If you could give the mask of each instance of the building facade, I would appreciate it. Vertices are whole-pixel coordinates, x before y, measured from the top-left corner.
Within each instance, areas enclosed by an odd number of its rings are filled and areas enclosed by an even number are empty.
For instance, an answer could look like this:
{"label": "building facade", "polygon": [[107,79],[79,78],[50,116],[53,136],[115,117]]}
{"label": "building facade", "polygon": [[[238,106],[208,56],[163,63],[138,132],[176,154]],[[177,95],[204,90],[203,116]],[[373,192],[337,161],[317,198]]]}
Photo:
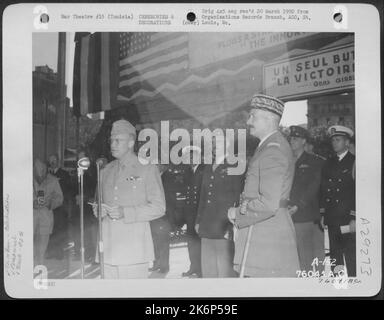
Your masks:
{"label": "building facade", "polygon": [[52,69],[47,66],[36,66],[33,72],[33,157],[38,158],[44,161],[51,154],[56,152],[56,137],[57,133],[56,126],[56,102],[58,98],[57,74]]}
{"label": "building facade", "polygon": [[327,95],[308,99],[308,111],[307,115],[308,119],[308,128],[319,127],[327,127],[338,124],[354,129],[355,125],[355,99],[353,93],[344,93],[346,94],[331,95]]}

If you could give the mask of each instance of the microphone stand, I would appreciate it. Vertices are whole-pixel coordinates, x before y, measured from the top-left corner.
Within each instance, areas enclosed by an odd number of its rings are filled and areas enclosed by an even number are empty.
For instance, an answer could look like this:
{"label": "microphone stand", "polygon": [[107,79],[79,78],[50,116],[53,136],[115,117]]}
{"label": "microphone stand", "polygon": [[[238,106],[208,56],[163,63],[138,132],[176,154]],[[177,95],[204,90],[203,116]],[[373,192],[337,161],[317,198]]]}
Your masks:
{"label": "microphone stand", "polygon": [[99,161],[96,162],[97,170],[97,190],[98,216],[99,238],[99,247],[98,245],[99,253],[99,261],[100,265],[101,279],[104,279],[104,253],[103,242],[102,221],[102,192],[101,187],[102,185],[100,171],[100,165],[103,164]]}
{"label": "microphone stand", "polygon": [[83,158],[78,161],[78,179],[80,195],[80,225],[81,255],[81,279],[84,279],[85,267],[85,259],[84,255],[85,251],[84,246],[84,170],[87,170],[90,164],[89,159],[87,158]]}

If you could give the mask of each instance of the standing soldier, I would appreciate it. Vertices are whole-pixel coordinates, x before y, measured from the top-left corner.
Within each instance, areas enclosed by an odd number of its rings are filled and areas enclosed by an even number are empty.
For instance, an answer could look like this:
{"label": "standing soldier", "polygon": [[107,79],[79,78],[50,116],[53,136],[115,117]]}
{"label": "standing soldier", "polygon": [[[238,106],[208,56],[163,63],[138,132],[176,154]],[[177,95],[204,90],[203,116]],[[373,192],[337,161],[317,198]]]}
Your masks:
{"label": "standing soldier", "polygon": [[236,270],[244,271],[244,276],[253,277],[296,277],[299,264],[294,226],[288,211],[288,199],[294,175],[294,162],[291,149],[286,139],[278,130],[280,121],[284,108],[283,102],[273,97],[257,94],[251,100],[251,109],[247,123],[250,127],[250,134],[260,139],[259,145],[249,164],[240,207],[232,208],[228,211],[228,217],[235,225],[239,229],[235,241],[235,256],[234,261]]}
{"label": "standing soldier", "polygon": [[[119,120],[113,123],[110,140],[112,156],[116,159],[108,164],[101,172],[102,186],[102,202],[104,255],[105,271],[105,278],[109,279],[126,278],[148,278],[149,261],[154,260],[154,250],[149,221],[153,220],[165,214],[165,202],[162,184],[158,168],[154,165],[143,165],[133,151],[136,135],[135,129],[127,120]],[[96,213],[97,204],[93,208]]]}
{"label": "standing soldier", "polygon": [[54,224],[54,217],[53,210],[61,206],[63,202],[63,195],[57,178],[50,174],[47,174],[47,165],[38,159],[34,160],[33,185],[33,225],[34,237],[33,241],[34,249],[33,256],[34,254],[34,264],[37,265],[44,264],[44,256],[47,248],[50,235],[52,232]]}
{"label": "standing soldier", "polygon": [[176,165],[171,163],[162,175],[162,180],[165,194],[166,204],[166,214],[170,223],[171,231],[171,236],[180,236],[182,233],[182,228],[185,223],[185,204],[187,188],[186,177],[188,166],[181,164]]}
{"label": "standing soldier", "polygon": [[295,226],[297,243],[301,270],[308,272],[312,269],[315,264],[321,274],[325,254],[324,243],[324,233],[320,225],[319,202],[319,197],[321,173],[321,168],[324,162],[320,157],[305,151],[305,146],[309,138],[309,134],[307,130],[299,126],[290,126],[290,143],[293,153],[295,161],[295,173],[290,196],[290,212]]}
{"label": "standing soldier", "polygon": [[330,254],[332,261],[331,266],[346,265],[348,276],[356,276],[356,246],[355,223],[355,182],[353,176],[353,169],[355,161],[355,156],[348,151],[349,143],[353,135],[353,131],[347,127],[336,125],[329,128],[328,132],[331,139],[333,149],[336,154],[327,160],[322,170],[321,187],[321,206],[320,211],[323,215],[322,223],[328,227],[328,231],[330,248]]}
{"label": "standing soldier", "polygon": [[193,162],[193,158],[201,160],[201,149],[195,146],[190,147],[188,146],[183,149],[183,154],[190,157],[190,169],[188,173],[187,184],[186,204],[185,213],[185,219],[187,226],[187,235],[188,251],[190,262],[190,269],[182,274],[183,277],[192,276],[196,275],[198,277],[202,277],[201,266],[201,241],[195,230],[195,226],[199,203],[202,180],[204,169],[204,164],[196,163]]}
{"label": "standing soldier", "polygon": [[53,209],[54,219],[54,225],[52,233],[50,237],[47,253],[48,259],[53,258],[61,260],[64,256],[64,250],[68,243],[68,231],[69,223],[68,211],[73,199],[72,198],[73,191],[71,187],[71,180],[68,172],[63,169],[59,167],[59,162],[58,155],[54,154],[51,154],[48,159],[49,166],[48,170],[50,174],[54,176],[58,179],[64,198],[63,204],[54,210]]}
{"label": "standing soldier", "polygon": [[238,204],[242,187],[242,176],[228,174],[228,170],[232,166],[226,161],[227,156],[224,152],[228,150],[228,143],[225,151],[224,148],[224,136],[218,134],[213,145],[214,155],[222,155],[221,159],[215,156],[213,165],[206,165],[203,174],[198,211],[195,228],[201,239],[201,253],[202,275],[205,278],[210,278],[235,277],[233,266],[234,246],[232,232],[232,227],[227,218],[227,212],[230,207]]}

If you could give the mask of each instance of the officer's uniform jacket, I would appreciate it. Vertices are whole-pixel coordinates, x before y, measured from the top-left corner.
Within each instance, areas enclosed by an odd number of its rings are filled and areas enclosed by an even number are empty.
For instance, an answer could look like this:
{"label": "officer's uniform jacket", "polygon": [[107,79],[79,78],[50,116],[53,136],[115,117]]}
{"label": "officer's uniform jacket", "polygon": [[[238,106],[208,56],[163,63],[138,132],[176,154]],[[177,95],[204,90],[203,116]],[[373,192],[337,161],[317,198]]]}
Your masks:
{"label": "officer's uniform jacket", "polygon": [[187,180],[186,203],[186,209],[188,214],[196,214],[198,209],[199,204],[201,187],[204,170],[205,165],[199,163],[195,169],[191,168],[190,169],[187,176]]}
{"label": "officer's uniform jacket", "polygon": [[38,222],[36,221],[39,220],[45,225],[45,229],[47,234],[51,234],[52,232],[54,220],[53,215],[53,210],[55,210],[61,206],[63,202],[64,197],[59,183],[57,178],[51,174],[47,174],[46,178],[39,184],[34,178],[33,185],[33,200],[37,202],[39,191],[44,191],[44,198],[46,205],[43,207],[33,208],[34,218],[34,222]]}
{"label": "officer's uniform jacket", "polygon": [[162,174],[162,178],[165,194],[167,210],[174,210],[177,208],[184,208],[186,200],[187,184],[187,176],[188,166],[184,165],[170,165],[168,169]]}
{"label": "officer's uniform jacket", "polygon": [[103,220],[104,259],[106,264],[119,265],[124,265],[144,263],[154,260],[154,250],[149,221],[156,219],[164,215],[165,211],[165,204],[164,193],[160,175],[158,169],[155,165],[145,165],[141,164],[136,156],[132,155],[125,160],[121,166],[117,160],[112,161],[101,171],[102,187],[102,202],[110,206],[122,206],[124,209],[124,218],[119,220],[114,221],[107,216]]}
{"label": "officer's uniform jacket", "polygon": [[290,195],[290,204],[298,206],[298,210],[292,215],[293,222],[298,223],[320,221],[319,205],[321,170],[324,160],[318,156],[313,154],[310,154],[304,151],[295,163],[295,171],[294,178]]}
{"label": "officer's uniform jacket", "polygon": [[355,219],[355,203],[356,199],[355,190],[355,182],[353,176],[353,168],[355,161],[355,156],[349,152],[348,152],[340,162],[337,156],[329,158],[325,163],[322,171],[321,188],[321,207],[320,211],[324,214],[324,224],[331,226],[336,226],[347,225],[353,219]]}
{"label": "officer's uniform jacket", "polygon": [[232,237],[232,227],[227,217],[228,208],[239,205],[240,196],[243,185],[243,175],[228,175],[228,169],[232,166],[225,161],[223,163],[218,165],[214,171],[213,169],[213,165],[206,165],[203,174],[196,224],[199,224],[199,228],[198,232],[200,237],[211,239],[227,239]]}
{"label": "officer's uniform jacket", "polygon": [[37,200],[39,191],[44,191],[44,196],[45,202],[49,210],[50,211],[54,210],[63,204],[63,195],[62,190],[60,186],[59,181],[54,175],[48,174],[47,175],[40,185],[34,178],[33,185],[33,200]]}
{"label": "officer's uniform jacket", "polygon": [[295,277],[299,266],[295,232],[293,224],[285,203],[289,196],[294,173],[294,162],[291,149],[285,137],[279,132],[275,132],[264,141],[257,149],[249,164],[242,197],[246,207],[246,213],[242,214],[237,211],[235,224],[239,229],[235,238],[235,268],[239,271],[242,260],[248,231],[248,226],[254,225],[245,266],[245,275],[253,277]]}

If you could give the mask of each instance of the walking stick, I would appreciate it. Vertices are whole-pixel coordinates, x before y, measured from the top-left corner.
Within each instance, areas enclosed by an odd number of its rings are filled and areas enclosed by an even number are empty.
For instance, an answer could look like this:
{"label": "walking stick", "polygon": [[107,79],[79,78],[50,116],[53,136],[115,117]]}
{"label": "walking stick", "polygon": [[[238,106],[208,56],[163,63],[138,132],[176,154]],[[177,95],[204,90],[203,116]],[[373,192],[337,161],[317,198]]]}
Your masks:
{"label": "walking stick", "polygon": [[250,240],[252,235],[253,227],[253,225],[250,225],[248,228],[246,241],[242,259],[241,264],[239,277],[242,278],[244,277],[245,267],[246,262],[248,254],[250,244]]}
{"label": "walking stick", "polygon": [[78,160],[78,177],[80,196],[80,229],[81,251],[81,278],[84,279],[84,270],[85,266],[84,249],[84,182],[84,170],[88,169],[90,165],[90,159],[85,157]]}
{"label": "walking stick", "polygon": [[100,166],[104,164],[102,159],[98,159],[96,162],[97,170],[97,192],[98,212],[98,216],[99,238],[99,243],[98,247],[99,251],[99,261],[100,265],[101,279],[104,279],[104,257],[103,244],[102,223],[102,207],[101,209],[102,201],[102,195],[101,188],[102,182],[101,184]]}

